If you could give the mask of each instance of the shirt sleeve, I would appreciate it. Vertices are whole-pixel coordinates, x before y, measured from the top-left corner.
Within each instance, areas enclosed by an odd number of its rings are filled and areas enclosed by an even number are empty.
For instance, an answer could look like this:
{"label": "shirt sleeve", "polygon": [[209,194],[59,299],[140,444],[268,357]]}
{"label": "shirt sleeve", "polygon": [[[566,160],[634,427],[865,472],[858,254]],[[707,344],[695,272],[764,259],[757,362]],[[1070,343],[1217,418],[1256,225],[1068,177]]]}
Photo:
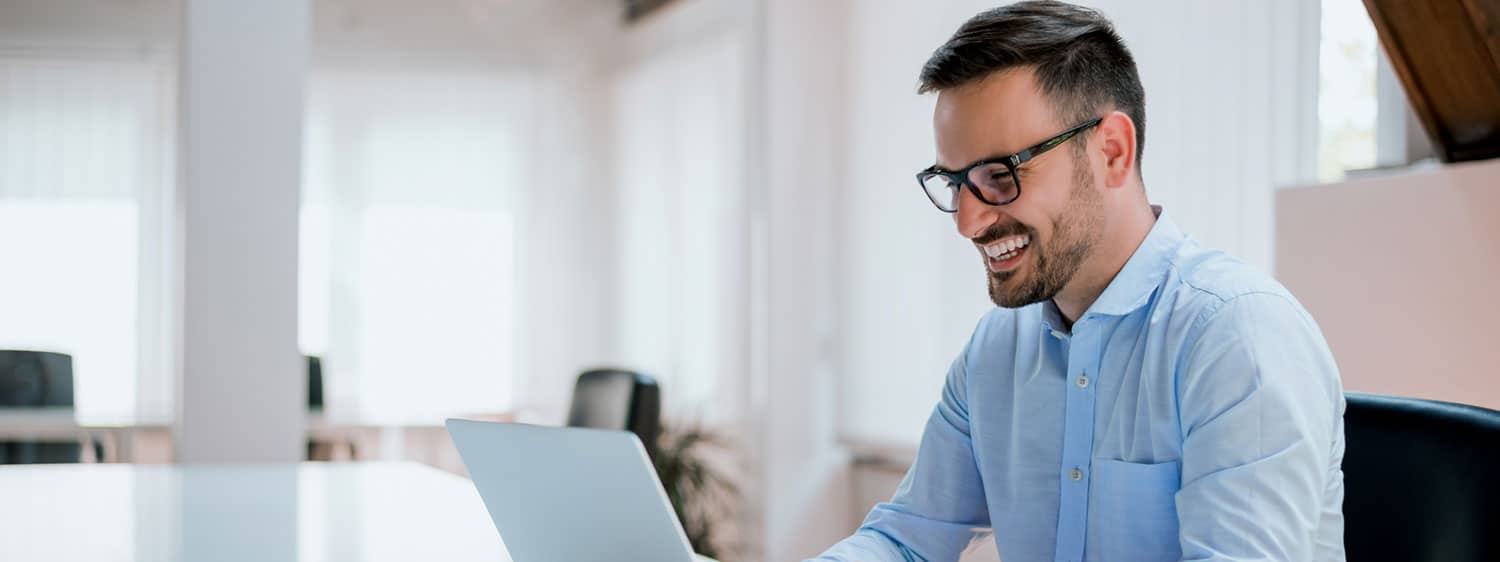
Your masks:
{"label": "shirt sleeve", "polygon": [[950,368],[941,399],[926,424],[916,459],[891,500],[874,507],[858,530],[850,537],[836,544],[814,560],[820,562],[875,562],[956,560],[973,539],[986,534],[990,525],[984,493],[970,440],[964,357],[960,356]]}
{"label": "shirt sleeve", "polygon": [[1182,486],[1176,497],[1182,559],[1196,561],[1303,561],[1321,559],[1335,549],[1341,555],[1343,546],[1319,544],[1320,524],[1343,524],[1335,504],[1332,514],[1324,508],[1331,493],[1342,497],[1342,474],[1339,470],[1343,441],[1343,399],[1336,365],[1318,328],[1304,310],[1286,295],[1259,293],[1234,297],[1201,317],[1197,340],[1190,344],[1177,380],[1182,435]]}

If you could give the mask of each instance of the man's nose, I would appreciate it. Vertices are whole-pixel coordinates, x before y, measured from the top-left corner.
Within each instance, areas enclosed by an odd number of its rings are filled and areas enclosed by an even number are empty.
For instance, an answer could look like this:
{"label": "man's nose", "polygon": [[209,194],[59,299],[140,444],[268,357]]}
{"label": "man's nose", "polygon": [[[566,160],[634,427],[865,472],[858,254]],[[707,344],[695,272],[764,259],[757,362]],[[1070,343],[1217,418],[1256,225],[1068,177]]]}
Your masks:
{"label": "man's nose", "polygon": [[959,233],[964,237],[972,240],[984,234],[996,221],[996,216],[999,212],[999,207],[990,205],[980,200],[968,189],[964,188],[959,191],[957,199],[957,209],[954,214],[954,219]]}

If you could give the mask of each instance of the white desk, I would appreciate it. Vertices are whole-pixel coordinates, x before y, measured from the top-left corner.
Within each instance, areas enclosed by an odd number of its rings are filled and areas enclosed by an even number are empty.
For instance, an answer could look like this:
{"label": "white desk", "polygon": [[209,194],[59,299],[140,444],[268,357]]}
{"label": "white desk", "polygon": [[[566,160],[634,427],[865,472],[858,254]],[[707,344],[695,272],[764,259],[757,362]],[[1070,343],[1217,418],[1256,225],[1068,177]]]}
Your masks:
{"label": "white desk", "polygon": [[[0,407],[0,441],[77,441],[85,444],[84,457],[85,461],[161,463],[170,461],[170,426],[160,422],[145,422],[132,418],[101,418],[96,416],[80,420],[72,407]],[[328,445],[335,451],[348,453],[318,460],[376,460],[384,440],[395,436],[398,446],[405,437],[421,440],[448,442],[441,417],[424,424],[332,417],[321,411],[307,413],[306,428],[309,439]],[[494,421],[514,421],[514,415],[509,413],[466,414],[466,418]],[[402,451],[397,448],[381,460],[401,460]],[[94,458],[91,444],[102,444],[103,458]],[[433,459],[421,459],[430,463]]]}
{"label": "white desk", "polygon": [[147,465],[101,464],[0,466],[0,561],[264,562],[469,561],[510,562],[501,541],[475,489],[467,479],[413,463],[306,463],[279,465]]}
{"label": "white desk", "polygon": [[308,463],[292,465],[137,465],[109,464],[0,466],[0,560],[33,561],[98,561],[179,562],[218,561],[311,562],[435,560],[498,562],[509,560],[474,487],[465,479],[419,465],[403,463]]}

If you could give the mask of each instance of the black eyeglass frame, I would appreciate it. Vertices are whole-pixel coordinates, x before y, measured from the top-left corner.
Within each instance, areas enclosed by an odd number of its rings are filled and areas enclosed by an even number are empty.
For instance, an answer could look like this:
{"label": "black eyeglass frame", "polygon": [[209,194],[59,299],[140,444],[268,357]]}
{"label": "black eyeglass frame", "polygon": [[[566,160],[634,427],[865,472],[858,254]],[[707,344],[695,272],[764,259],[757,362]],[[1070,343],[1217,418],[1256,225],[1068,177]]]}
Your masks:
{"label": "black eyeglass frame", "polygon": [[[927,189],[926,180],[936,176],[944,176],[954,183],[967,187],[974,196],[982,202],[992,206],[1001,206],[1009,204],[1020,197],[1022,189],[1017,171],[1019,166],[1060,145],[1085,130],[1101,123],[1102,117],[1079,124],[1042,142],[1027,148],[1015,154],[982,160],[960,170],[951,172],[940,169],[935,165],[916,173],[916,178],[924,194],[938,209],[946,213],[955,213],[957,209],[956,200],[953,209],[948,209],[933,198],[933,194]],[[991,201],[983,195],[979,187],[969,180],[969,173],[976,168],[1001,162],[1005,165],[1016,187],[1015,195],[1006,201]]]}

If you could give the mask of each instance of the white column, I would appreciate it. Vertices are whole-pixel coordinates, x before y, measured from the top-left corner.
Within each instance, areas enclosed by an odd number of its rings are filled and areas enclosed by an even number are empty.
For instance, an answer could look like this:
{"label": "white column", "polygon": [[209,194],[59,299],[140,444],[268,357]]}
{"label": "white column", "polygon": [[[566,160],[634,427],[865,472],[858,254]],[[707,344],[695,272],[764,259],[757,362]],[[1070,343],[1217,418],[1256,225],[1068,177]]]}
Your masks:
{"label": "white column", "polygon": [[309,8],[307,0],[185,0],[180,69],[180,173],[178,210],[181,278],[180,338],[182,358],[174,433],[175,458],[179,462],[293,462],[303,457],[306,378],[297,346],[297,248],[304,79],[308,53]]}

